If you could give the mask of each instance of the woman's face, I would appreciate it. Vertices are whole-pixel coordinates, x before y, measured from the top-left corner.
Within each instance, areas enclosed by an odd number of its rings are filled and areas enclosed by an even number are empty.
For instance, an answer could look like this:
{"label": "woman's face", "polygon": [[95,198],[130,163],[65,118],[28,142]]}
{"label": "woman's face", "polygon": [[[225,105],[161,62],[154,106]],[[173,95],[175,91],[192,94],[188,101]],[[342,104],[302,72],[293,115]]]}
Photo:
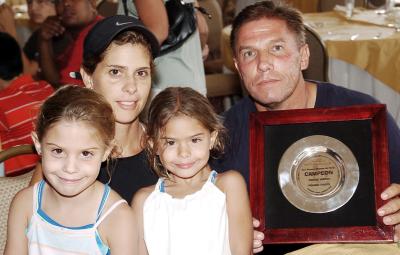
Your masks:
{"label": "woman's face", "polygon": [[55,6],[54,1],[50,0],[27,0],[28,8],[28,13],[30,18],[34,23],[39,24],[43,23],[46,18],[50,16],[55,16],[56,14],[56,10]]}
{"label": "woman's face", "polygon": [[84,73],[83,76],[84,82],[87,87],[92,88],[97,92],[103,95],[111,105],[113,109],[116,118],[116,122],[122,124],[130,124],[137,120],[139,115],[145,106],[151,87],[151,57],[145,47],[139,44],[135,45],[129,43],[124,45],[118,45],[112,42],[105,53],[104,59],[97,66],[93,74],[89,75]]}

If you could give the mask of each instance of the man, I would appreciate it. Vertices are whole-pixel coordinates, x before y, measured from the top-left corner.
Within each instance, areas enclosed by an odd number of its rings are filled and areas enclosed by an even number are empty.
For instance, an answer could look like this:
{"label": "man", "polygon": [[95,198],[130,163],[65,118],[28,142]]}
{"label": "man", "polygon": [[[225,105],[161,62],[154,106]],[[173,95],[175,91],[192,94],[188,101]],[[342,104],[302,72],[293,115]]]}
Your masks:
{"label": "man", "polygon": [[[22,75],[23,67],[20,48],[16,40],[9,34],[0,32],[0,44],[5,49],[0,56],[0,149],[7,149],[13,146],[24,144],[32,144],[31,133],[34,129],[33,125],[38,109],[41,104],[53,91],[51,85],[44,81],[34,81],[31,75]],[[37,155],[22,155],[5,161],[5,175],[15,175],[26,169],[34,167],[38,159]]]}
{"label": "man", "polygon": [[[233,50],[235,66],[249,95],[241,100],[228,111],[225,116],[225,124],[228,129],[231,143],[224,158],[214,162],[214,167],[219,170],[234,169],[240,170],[248,182],[249,176],[249,116],[251,112],[262,111],[344,106],[376,103],[377,101],[370,96],[327,83],[314,82],[303,80],[302,71],[307,68],[310,54],[308,46],[305,42],[305,30],[301,15],[298,11],[282,4],[275,4],[271,1],[265,1],[251,5],[240,12],[233,22],[231,36],[231,45]],[[381,197],[388,202],[377,211],[387,225],[396,225],[396,241],[400,236],[400,199],[397,197],[400,193],[400,175],[400,132],[392,117],[388,115],[389,156],[391,176],[392,185],[383,192]]]}
{"label": "man", "polygon": [[40,67],[44,78],[55,87],[69,83],[83,85],[81,80],[70,76],[79,69],[82,61],[83,43],[85,36],[93,25],[103,17],[97,15],[96,4],[96,0],[56,0],[56,6],[57,16],[48,17],[42,25],[40,29],[39,42],[39,57]]}

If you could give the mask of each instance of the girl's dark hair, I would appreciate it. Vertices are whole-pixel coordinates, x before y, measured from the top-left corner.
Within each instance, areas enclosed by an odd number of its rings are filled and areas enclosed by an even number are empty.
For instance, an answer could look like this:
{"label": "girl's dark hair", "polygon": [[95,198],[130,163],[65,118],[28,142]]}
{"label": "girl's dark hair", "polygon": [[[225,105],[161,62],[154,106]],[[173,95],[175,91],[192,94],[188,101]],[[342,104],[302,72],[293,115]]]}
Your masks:
{"label": "girl's dark hair", "polygon": [[148,116],[147,135],[147,146],[146,148],[149,161],[151,166],[158,176],[168,178],[168,173],[161,163],[157,152],[160,147],[160,141],[168,121],[172,118],[180,115],[184,115],[197,120],[207,129],[211,132],[217,131],[217,136],[213,147],[210,152],[211,157],[216,157],[223,153],[224,149],[224,142],[226,139],[226,131],[219,117],[214,110],[208,99],[198,92],[188,87],[169,87],[161,92],[153,99],[149,108]]}
{"label": "girl's dark hair", "polygon": [[246,7],[238,14],[234,20],[232,25],[232,29],[230,37],[230,41],[231,47],[233,51],[234,57],[236,54],[236,44],[237,36],[238,32],[243,25],[249,22],[255,21],[264,18],[272,19],[276,19],[285,21],[289,31],[293,32],[296,36],[298,45],[301,46],[305,44],[305,29],[302,17],[300,12],[296,9],[288,5],[282,1],[276,3],[273,1],[261,1]]}
{"label": "girl's dark hair", "polygon": [[136,31],[128,30],[122,32],[116,36],[108,46],[101,54],[93,56],[89,58],[83,59],[82,64],[82,68],[89,74],[93,74],[97,66],[104,58],[111,44],[114,43],[117,45],[123,45],[127,44],[138,45],[142,45],[146,50],[151,60],[151,69],[153,69],[153,59],[152,55],[151,46],[149,42],[144,35]]}
{"label": "girl's dark hair", "polygon": [[106,146],[113,146],[113,142],[115,133],[115,120],[112,108],[103,96],[90,89],[80,87],[71,85],[66,85],[57,90],[54,94],[45,101],[41,107],[36,122],[36,133],[39,141],[41,141],[51,127],[58,122],[63,120],[70,121],[83,121],[96,129],[104,142]]}

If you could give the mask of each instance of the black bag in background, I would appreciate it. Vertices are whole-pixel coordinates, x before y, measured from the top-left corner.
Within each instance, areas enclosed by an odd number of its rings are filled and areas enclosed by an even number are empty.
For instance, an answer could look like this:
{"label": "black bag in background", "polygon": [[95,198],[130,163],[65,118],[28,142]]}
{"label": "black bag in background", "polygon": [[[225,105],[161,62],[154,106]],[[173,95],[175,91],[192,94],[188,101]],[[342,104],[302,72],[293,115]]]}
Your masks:
{"label": "black bag in background", "polygon": [[[170,52],[180,47],[196,30],[196,22],[195,9],[193,3],[185,3],[180,0],[170,0],[164,3],[167,11],[169,23],[169,31],[167,39],[162,43],[160,50],[160,56]],[[128,15],[127,0],[123,0],[125,15]]]}

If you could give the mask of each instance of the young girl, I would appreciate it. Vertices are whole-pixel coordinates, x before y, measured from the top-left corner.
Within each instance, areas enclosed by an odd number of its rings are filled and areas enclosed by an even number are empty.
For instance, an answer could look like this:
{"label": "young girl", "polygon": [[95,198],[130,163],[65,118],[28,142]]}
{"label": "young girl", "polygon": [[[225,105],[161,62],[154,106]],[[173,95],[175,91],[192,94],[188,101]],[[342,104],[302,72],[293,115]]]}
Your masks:
{"label": "young girl", "polygon": [[38,183],[19,192],[14,199],[10,208],[8,226],[8,235],[5,254],[108,254],[111,250],[113,254],[134,254],[135,227],[131,210],[125,201],[107,186],[96,180],[102,162],[108,159],[114,148],[113,142],[115,129],[113,112],[111,107],[103,97],[89,89],[72,86],[67,86],[60,89],[43,104],[37,119],[36,131],[32,136],[37,152],[42,156],[42,168],[45,179]]}
{"label": "young girl", "polygon": [[252,219],[246,187],[244,180],[237,171],[229,171],[219,174],[211,170],[208,164],[209,157],[222,151],[223,147],[222,137],[225,131],[216,114],[205,97],[190,88],[171,88],[166,89],[156,96],[150,105],[148,119],[148,153],[151,165],[160,178],[155,186],[146,187],[138,191],[133,200],[132,205],[138,221],[139,235],[139,254],[169,254],[173,255],[188,254],[205,254],[209,255],[240,254],[247,255],[251,254],[252,242]]}

